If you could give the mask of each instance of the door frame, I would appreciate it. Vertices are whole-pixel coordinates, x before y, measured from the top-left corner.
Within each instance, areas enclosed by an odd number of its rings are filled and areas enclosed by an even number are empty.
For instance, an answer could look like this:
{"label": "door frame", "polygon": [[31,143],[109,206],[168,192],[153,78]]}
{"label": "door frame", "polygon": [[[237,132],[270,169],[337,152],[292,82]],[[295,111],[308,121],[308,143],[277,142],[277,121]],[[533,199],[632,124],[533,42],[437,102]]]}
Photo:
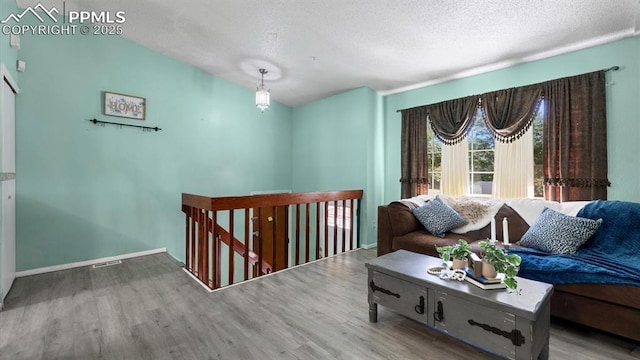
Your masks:
{"label": "door frame", "polygon": [[[7,83],[13,92],[14,94],[14,101],[15,103],[15,98],[19,93],[19,88],[16,82],[4,64],[0,64],[0,80]],[[0,265],[0,287],[2,279],[8,274],[2,274],[3,268],[5,267],[4,260],[5,255],[3,250],[5,246],[4,240],[0,234],[0,255],[3,261]],[[6,289],[2,288],[0,292],[0,310],[3,308],[4,300],[10,289]],[[4,94],[2,93],[5,88],[3,83],[0,92],[0,125],[3,120],[1,117],[2,113]],[[15,255],[15,250],[16,240],[14,235],[14,242],[13,247],[14,251],[13,258],[13,274],[8,275],[12,277],[11,284],[15,279],[15,266],[16,262]],[[15,139],[15,124],[14,126],[14,141]],[[15,110],[14,112],[14,124],[15,122]],[[15,214],[15,208],[14,210],[14,216]]]}
{"label": "door frame", "polygon": [[17,83],[13,78],[11,74],[3,63],[1,64],[0,65],[0,76],[7,81],[14,91],[15,94],[18,95],[20,91]]}

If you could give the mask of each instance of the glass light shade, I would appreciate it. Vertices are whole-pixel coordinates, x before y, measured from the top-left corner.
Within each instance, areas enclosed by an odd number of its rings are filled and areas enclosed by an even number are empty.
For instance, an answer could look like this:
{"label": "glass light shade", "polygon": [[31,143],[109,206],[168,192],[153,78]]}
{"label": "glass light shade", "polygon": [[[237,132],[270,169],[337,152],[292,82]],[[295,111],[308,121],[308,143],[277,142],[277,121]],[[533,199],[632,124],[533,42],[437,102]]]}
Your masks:
{"label": "glass light shade", "polygon": [[262,112],[263,112],[269,108],[270,104],[270,95],[269,90],[263,88],[265,87],[261,86],[257,88],[256,95],[256,107]]}

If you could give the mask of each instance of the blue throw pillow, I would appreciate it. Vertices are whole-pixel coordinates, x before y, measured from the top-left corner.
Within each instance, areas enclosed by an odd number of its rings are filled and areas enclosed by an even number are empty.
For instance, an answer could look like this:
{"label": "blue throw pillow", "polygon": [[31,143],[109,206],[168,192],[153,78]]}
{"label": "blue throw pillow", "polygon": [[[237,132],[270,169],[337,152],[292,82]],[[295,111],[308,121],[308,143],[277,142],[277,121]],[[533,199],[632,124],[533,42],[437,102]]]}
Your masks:
{"label": "blue throw pillow", "polygon": [[426,230],[439,237],[444,237],[446,232],[452,229],[464,226],[467,222],[452,208],[448,205],[437,195],[435,198],[423,206],[418,208],[413,209],[413,213],[419,222],[424,226]]}
{"label": "blue throw pillow", "polygon": [[594,220],[585,218],[570,216],[557,212],[549,208],[545,208],[542,213],[536,221],[528,230],[517,244],[522,246],[536,249],[555,254],[574,254],[578,249],[582,245],[595,233],[603,221],[602,219]]}

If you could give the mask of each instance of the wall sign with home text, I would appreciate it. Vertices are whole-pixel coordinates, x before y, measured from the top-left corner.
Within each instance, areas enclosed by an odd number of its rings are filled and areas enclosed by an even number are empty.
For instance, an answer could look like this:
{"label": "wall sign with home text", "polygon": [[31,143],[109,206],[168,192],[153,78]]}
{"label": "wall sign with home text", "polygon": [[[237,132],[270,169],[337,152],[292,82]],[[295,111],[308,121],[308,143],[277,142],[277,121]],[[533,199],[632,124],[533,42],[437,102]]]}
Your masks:
{"label": "wall sign with home text", "polygon": [[122,117],[143,120],[145,119],[146,104],[146,100],[145,98],[122,94],[109,92],[104,91],[104,113],[105,115]]}

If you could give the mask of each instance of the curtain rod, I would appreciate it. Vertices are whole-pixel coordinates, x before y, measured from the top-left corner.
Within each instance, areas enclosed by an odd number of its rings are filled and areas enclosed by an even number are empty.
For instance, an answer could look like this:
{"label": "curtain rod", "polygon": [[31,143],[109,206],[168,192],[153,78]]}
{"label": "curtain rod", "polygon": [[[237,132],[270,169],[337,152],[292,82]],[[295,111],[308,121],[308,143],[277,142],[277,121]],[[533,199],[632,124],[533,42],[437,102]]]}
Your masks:
{"label": "curtain rod", "polygon": [[[615,65],[615,66],[610,67],[602,70],[606,72],[612,71],[616,71],[620,70],[620,66]],[[399,109],[395,111],[397,112],[401,112],[401,111],[410,109],[412,108],[408,108],[404,109]],[[415,106],[418,107],[423,106],[425,105],[421,105],[419,106]]]}
{"label": "curtain rod", "polygon": [[98,120],[94,118],[95,119],[86,119],[89,121],[94,124],[106,124],[118,126],[122,127],[123,126],[128,127],[141,128],[145,131],[156,131],[162,130],[161,128],[157,127],[153,127],[137,125],[133,125],[129,124],[112,122]]}

